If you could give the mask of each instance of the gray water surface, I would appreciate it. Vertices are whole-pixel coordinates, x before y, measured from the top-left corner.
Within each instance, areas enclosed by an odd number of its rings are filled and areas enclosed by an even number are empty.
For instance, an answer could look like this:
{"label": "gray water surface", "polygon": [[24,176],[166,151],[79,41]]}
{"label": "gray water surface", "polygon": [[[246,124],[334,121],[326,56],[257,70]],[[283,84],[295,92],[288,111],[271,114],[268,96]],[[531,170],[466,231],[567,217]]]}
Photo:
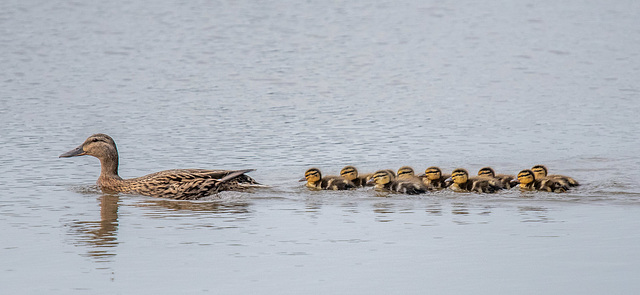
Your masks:
{"label": "gray water surface", "polygon": [[[0,247],[0,291],[7,294],[426,294],[634,294],[640,289],[640,222],[639,147],[640,111],[640,1],[337,1],[33,1],[0,2]],[[420,172],[435,164],[447,172],[462,166],[472,172],[489,165],[501,173],[513,174],[537,164],[546,164],[552,173],[571,175],[584,185],[565,194],[525,193],[514,190],[489,195],[436,192],[419,196],[380,194],[368,189],[344,192],[310,192],[297,181],[309,167],[318,167],[326,174],[336,174],[344,165],[354,165],[364,172],[410,165]],[[127,178],[172,168],[258,169],[250,175],[271,187],[247,192],[228,192],[193,203],[125,194],[102,194],[94,184],[99,174],[99,161],[89,157],[58,159],[93,133],[109,133],[118,143],[121,176]]]}

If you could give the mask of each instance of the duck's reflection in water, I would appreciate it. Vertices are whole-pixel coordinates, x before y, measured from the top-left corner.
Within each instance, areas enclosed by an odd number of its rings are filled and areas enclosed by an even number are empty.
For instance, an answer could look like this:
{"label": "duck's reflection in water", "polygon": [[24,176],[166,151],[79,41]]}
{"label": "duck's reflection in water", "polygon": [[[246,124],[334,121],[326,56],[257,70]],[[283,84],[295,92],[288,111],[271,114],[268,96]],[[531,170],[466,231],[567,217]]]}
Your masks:
{"label": "duck's reflection in water", "polygon": [[72,234],[77,237],[76,245],[85,245],[91,247],[86,255],[95,259],[100,262],[109,262],[115,255],[115,248],[118,244],[117,238],[118,222],[118,217],[119,195],[105,194],[100,197],[100,220],[96,221],[74,221],[69,224]]}
{"label": "duck's reflection in water", "polygon": [[155,199],[151,200],[146,200],[135,203],[139,207],[144,207],[152,209],[161,209],[159,210],[154,210],[149,214],[153,217],[171,217],[177,215],[184,216],[185,214],[189,215],[215,213],[242,214],[250,213],[249,207],[250,203],[243,201],[201,201],[181,201],[161,199]]}

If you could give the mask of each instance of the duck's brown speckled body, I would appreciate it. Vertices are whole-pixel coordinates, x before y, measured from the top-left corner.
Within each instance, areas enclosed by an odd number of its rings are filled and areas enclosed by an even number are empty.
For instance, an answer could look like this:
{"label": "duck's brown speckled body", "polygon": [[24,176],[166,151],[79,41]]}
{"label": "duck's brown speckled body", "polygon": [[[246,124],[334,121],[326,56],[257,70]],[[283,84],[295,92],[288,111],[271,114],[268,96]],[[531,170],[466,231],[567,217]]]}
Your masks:
{"label": "duck's brown speckled body", "polygon": [[238,170],[216,170],[194,169],[183,169],[167,170],[132,179],[122,179],[118,174],[118,154],[115,142],[111,137],[105,134],[93,134],[84,143],[75,149],[61,155],[59,157],[70,157],[88,155],[98,158],[101,163],[101,173],[96,184],[105,192],[117,192],[132,193],[155,197],[186,200],[194,200],[226,190],[241,190],[258,184],[255,180],[244,174],[254,169]]}

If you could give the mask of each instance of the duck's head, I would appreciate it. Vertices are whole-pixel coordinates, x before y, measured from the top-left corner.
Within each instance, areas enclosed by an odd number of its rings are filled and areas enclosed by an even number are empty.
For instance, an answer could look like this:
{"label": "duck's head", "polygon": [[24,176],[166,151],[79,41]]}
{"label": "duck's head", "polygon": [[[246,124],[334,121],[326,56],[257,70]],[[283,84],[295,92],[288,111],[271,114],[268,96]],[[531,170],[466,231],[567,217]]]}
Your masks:
{"label": "duck's head", "polygon": [[532,170],[527,169],[520,171],[517,175],[517,184],[518,182],[521,186],[525,186],[530,184],[534,182],[536,178],[534,173]]}
{"label": "duck's head", "polygon": [[400,168],[399,168],[397,172],[397,179],[410,178],[416,175],[415,174],[413,168],[408,166],[404,166]]}
{"label": "duck's head", "polygon": [[531,170],[534,174],[537,179],[540,179],[547,176],[548,172],[546,166],[542,165],[536,165],[532,167]]}
{"label": "duck's head", "polygon": [[357,169],[353,166],[345,166],[340,172],[340,176],[341,176],[346,179],[352,181],[358,177],[358,173]]}
{"label": "duck's head", "polygon": [[376,172],[375,172],[369,182],[374,182],[376,186],[383,186],[393,181],[394,177],[392,173],[388,170],[380,170]]}
{"label": "duck's head", "polygon": [[89,155],[102,159],[110,157],[114,157],[117,162],[117,148],[114,140],[109,136],[105,134],[94,134],[89,137],[78,147],[59,156],[62,158],[78,156]]}
{"label": "duck's head", "polygon": [[430,167],[425,170],[425,174],[428,180],[436,180],[441,178],[442,176],[442,172],[440,168],[438,167],[433,166],[431,167]]}
{"label": "duck's head", "polygon": [[489,177],[494,178],[495,176],[495,171],[490,167],[484,167],[479,170],[477,175],[480,176]]}
{"label": "duck's head", "polygon": [[462,184],[467,182],[469,178],[469,175],[467,170],[462,168],[454,169],[451,175],[452,182],[458,184]]}
{"label": "duck's head", "polygon": [[320,170],[316,168],[311,168],[307,170],[306,170],[304,178],[300,179],[300,182],[305,181],[312,183],[314,183],[320,181],[322,177],[321,174]]}

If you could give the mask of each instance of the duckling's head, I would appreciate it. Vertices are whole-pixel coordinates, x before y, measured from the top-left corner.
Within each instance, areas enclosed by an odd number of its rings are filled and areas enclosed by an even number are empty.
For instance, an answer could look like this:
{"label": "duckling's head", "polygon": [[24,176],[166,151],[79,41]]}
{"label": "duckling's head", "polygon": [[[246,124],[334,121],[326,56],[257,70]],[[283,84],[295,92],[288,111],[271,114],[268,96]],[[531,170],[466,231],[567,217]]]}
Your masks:
{"label": "duckling's head", "polygon": [[109,136],[105,134],[94,134],[89,137],[78,147],[59,156],[61,158],[78,156],[89,155],[99,158],[99,159],[112,158],[117,162],[118,157],[117,148],[114,140]]}
{"label": "duckling's head", "polygon": [[399,168],[397,172],[397,179],[410,178],[416,175],[415,174],[413,168],[412,168],[408,166],[404,166],[400,168]]}
{"label": "duckling's head", "polygon": [[380,170],[376,172],[375,172],[372,177],[370,181],[374,182],[377,186],[383,186],[387,184],[392,181],[394,177],[392,173],[388,170]]}
{"label": "duckling's head", "polygon": [[547,176],[548,172],[546,166],[542,165],[536,165],[532,167],[531,170],[534,174],[536,178],[540,179]]}
{"label": "duckling's head", "polygon": [[467,170],[462,168],[454,169],[451,175],[451,179],[452,179],[454,183],[458,184],[462,184],[467,182],[469,178],[469,175]]}
{"label": "duckling's head", "polygon": [[311,168],[305,171],[305,177],[299,181],[306,181],[310,183],[315,183],[321,180],[322,177],[321,174],[320,170],[316,168]]}
{"label": "duckling's head", "polygon": [[490,167],[484,167],[479,170],[477,175],[480,176],[489,177],[494,178],[495,176],[495,171]]}
{"label": "duckling's head", "polygon": [[431,167],[430,167],[425,170],[425,174],[428,180],[436,180],[441,178],[442,176],[442,172],[440,168],[438,167],[433,166]]}
{"label": "duckling's head", "polygon": [[520,171],[517,176],[517,182],[521,184],[522,185],[528,185],[534,182],[536,178],[535,177],[534,171],[527,169],[524,170]]}
{"label": "duckling's head", "polygon": [[358,177],[358,172],[356,168],[352,166],[346,166],[340,171],[340,175],[344,178],[348,180],[352,181]]}

